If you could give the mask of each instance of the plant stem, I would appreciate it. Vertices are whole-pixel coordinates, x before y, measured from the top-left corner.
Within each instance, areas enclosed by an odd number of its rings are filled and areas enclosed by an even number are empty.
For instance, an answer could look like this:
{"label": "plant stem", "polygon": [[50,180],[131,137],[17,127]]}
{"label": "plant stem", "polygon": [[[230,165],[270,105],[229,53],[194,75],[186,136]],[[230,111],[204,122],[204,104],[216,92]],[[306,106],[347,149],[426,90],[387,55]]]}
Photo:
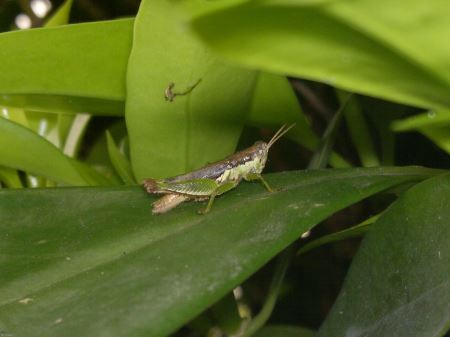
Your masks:
{"label": "plant stem", "polygon": [[269,290],[269,291],[262,309],[254,319],[250,323],[247,328],[239,337],[248,337],[252,335],[262,327],[266,322],[270,316],[276,303],[281,286],[288,267],[291,261],[296,254],[297,248],[297,244],[292,244],[282,252],[279,256],[277,260],[273,277]]}

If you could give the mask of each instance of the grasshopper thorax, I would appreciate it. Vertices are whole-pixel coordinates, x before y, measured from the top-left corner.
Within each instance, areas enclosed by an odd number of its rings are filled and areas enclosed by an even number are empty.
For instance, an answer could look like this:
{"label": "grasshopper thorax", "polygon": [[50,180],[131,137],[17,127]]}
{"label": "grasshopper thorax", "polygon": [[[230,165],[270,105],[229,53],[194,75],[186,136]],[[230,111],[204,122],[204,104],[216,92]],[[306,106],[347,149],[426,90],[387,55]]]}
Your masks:
{"label": "grasshopper thorax", "polygon": [[252,160],[254,163],[254,173],[258,173],[258,174],[262,172],[265,166],[267,159],[268,155],[269,147],[268,143],[261,141],[256,141],[252,147],[251,147],[253,151]]}

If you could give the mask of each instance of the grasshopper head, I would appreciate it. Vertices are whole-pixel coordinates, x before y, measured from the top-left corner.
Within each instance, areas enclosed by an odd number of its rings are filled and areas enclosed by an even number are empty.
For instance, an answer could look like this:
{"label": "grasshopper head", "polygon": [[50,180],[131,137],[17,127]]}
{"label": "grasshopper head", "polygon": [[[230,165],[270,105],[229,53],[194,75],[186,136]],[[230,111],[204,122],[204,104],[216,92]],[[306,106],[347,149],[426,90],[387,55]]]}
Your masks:
{"label": "grasshopper head", "polygon": [[251,157],[254,166],[252,171],[256,173],[261,173],[265,166],[267,160],[268,154],[270,148],[274,143],[291,129],[296,124],[293,124],[288,127],[284,125],[279,129],[268,143],[262,141],[258,141],[254,143],[254,145],[250,148],[253,155]]}
{"label": "grasshopper head", "polygon": [[250,147],[248,153],[249,153],[248,157],[246,156],[247,161],[253,163],[251,164],[252,166],[251,171],[255,173],[261,173],[265,166],[267,159],[269,148],[269,147],[268,143],[262,141],[258,141],[254,143],[254,145]]}
{"label": "grasshopper head", "polygon": [[264,157],[266,158],[268,154],[269,148],[269,144],[263,141],[256,141],[252,147],[255,155],[257,157],[263,158]]}

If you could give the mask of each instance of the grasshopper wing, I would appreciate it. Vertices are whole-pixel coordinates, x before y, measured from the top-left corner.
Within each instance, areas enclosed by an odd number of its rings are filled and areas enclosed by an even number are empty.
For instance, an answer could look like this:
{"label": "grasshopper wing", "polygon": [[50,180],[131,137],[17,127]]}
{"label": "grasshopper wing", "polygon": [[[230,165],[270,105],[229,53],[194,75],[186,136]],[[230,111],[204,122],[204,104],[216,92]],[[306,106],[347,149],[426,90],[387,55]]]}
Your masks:
{"label": "grasshopper wing", "polygon": [[174,193],[186,195],[191,196],[209,196],[218,188],[219,184],[215,180],[206,178],[199,179],[195,179],[183,181],[169,181],[162,179],[163,180],[146,179],[144,182],[144,186],[148,193]]}

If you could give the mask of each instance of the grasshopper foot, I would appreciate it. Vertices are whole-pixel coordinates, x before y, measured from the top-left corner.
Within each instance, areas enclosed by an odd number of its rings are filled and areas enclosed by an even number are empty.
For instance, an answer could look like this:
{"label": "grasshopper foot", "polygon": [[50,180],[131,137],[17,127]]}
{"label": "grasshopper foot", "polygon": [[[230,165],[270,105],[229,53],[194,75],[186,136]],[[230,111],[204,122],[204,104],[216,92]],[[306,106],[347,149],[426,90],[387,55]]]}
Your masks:
{"label": "grasshopper foot", "polygon": [[272,193],[276,191],[277,190],[272,189],[271,187],[267,182],[262,176],[261,174],[253,173],[249,173],[243,178],[246,179],[248,181],[252,181],[257,180],[261,182],[267,190],[268,192]]}
{"label": "grasshopper foot", "polygon": [[207,206],[205,208],[198,211],[198,214],[202,214],[203,215],[209,212],[211,208],[213,203],[216,196],[216,193],[213,193],[210,197]]}
{"label": "grasshopper foot", "polygon": [[200,209],[196,212],[200,215],[204,215],[208,213],[209,213],[210,209],[209,211],[208,207],[207,207],[203,209]]}

